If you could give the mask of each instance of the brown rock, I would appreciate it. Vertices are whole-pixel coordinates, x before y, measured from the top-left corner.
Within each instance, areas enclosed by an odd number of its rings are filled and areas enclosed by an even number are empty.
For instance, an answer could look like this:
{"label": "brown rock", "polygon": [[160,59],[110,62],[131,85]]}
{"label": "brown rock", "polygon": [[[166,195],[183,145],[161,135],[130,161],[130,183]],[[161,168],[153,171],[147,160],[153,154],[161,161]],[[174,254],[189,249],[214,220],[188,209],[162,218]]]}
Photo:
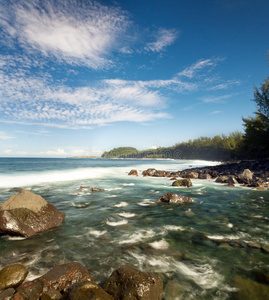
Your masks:
{"label": "brown rock", "polygon": [[12,264],[14,265],[9,265],[3,268],[0,272],[0,290],[2,290],[10,288],[14,288],[18,286],[24,281],[27,276],[29,272],[28,271],[23,265],[17,264]]}
{"label": "brown rock", "polygon": [[138,174],[137,170],[133,169],[127,174],[129,175],[138,176]]}
{"label": "brown rock", "polygon": [[65,214],[57,210],[54,206],[49,203],[42,197],[31,192],[27,190],[23,190],[18,194],[14,194],[6,201],[0,206],[0,235],[6,234],[24,236],[28,237],[33,235],[56,227],[60,225],[65,218]]}
{"label": "brown rock", "polygon": [[56,290],[59,292],[63,292],[67,290],[73,284],[87,280],[92,281],[92,278],[89,274],[86,268],[84,268],[81,264],[76,262],[72,262],[57,266],[44,275],[32,281],[24,283],[17,288],[16,296],[20,299],[19,296],[23,299],[39,299],[45,291],[46,293],[50,290]]}
{"label": "brown rock", "polygon": [[98,299],[103,300],[113,300],[112,296],[107,293],[103,288],[91,281],[83,281],[85,282],[80,282],[71,286],[67,293],[66,300],[89,300],[93,299],[98,300]]}
{"label": "brown rock", "polygon": [[146,300],[161,300],[162,296],[163,288],[163,283],[161,279],[158,275],[151,273],[145,273],[138,270],[129,266],[125,265],[114,271],[108,280],[103,284],[103,289],[114,298],[114,300],[129,300],[133,299]]}
{"label": "brown rock", "polygon": [[100,188],[92,187],[94,188],[91,188],[92,193],[93,192],[98,191],[104,191],[104,189]]}
{"label": "brown rock", "polygon": [[250,184],[252,182],[254,173],[249,170],[250,169],[246,169],[242,172],[244,173],[239,174],[238,179],[239,177],[240,183]]}
{"label": "brown rock", "polygon": [[227,176],[219,176],[215,181],[215,182],[220,183],[227,183],[229,179],[229,177]]}
{"label": "brown rock", "polygon": [[194,171],[186,171],[184,177],[186,178],[190,178],[195,179],[199,178],[199,173]]}
{"label": "brown rock", "polygon": [[199,174],[199,178],[202,179],[206,179],[207,180],[212,179],[212,176],[209,174],[201,174],[203,173]]}
{"label": "brown rock", "polygon": [[192,185],[192,183],[190,179],[188,178],[184,178],[186,179],[181,179],[177,180],[172,183],[172,186],[180,186],[191,187]]}
{"label": "brown rock", "polygon": [[15,292],[15,289],[11,288],[8,288],[8,289],[1,291],[0,292],[0,300],[7,300],[11,299],[11,298]]}
{"label": "brown rock", "polygon": [[179,204],[186,203],[190,203],[194,201],[192,199],[185,196],[180,195],[175,193],[168,192],[160,197],[160,198],[156,200],[156,202],[163,203],[170,203],[168,204],[175,203]]}

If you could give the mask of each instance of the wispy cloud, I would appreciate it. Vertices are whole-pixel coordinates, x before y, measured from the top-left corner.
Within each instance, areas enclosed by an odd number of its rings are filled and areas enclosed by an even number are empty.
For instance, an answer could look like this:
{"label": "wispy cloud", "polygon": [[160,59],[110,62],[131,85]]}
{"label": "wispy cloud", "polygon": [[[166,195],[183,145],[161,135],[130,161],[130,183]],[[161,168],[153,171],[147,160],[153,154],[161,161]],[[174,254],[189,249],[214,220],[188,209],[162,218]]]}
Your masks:
{"label": "wispy cloud", "polygon": [[210,115],[215,115],[221,113],[223,111],[213,111],[208,114]]}
{"label": "wispy cloud", "polygon": [[147,51],[158,52],[164,51],[165,49],[166,48],[174,43],[179,34],[179,33],[177,30],[173,29],[166,29],[162,28],[158,30],[158,31],[155,35],[155,41],[147,43],[145,47],[146,52]]}
{"label": "wispy cloud", "polygon": [[107,67],[111,62],[108,58],[113,51],[122,48],[120,37],[126,30],[130,23],[126,13],[119,8],[114,6],[105,6],[93,1],[51,0],[46,1],[36,0],[20,0],[22,1],[11,0],[8,5],[2,4],[0,14],[2,27],[10,38],[17,42],[27,51],[37,50],[45,56],[53,56],[59,61],[63,61],[73,64],[83,64],[95,69]]}
{"label": "wispy cloud", "polygon": [[207,96],[200,99],[205,103],[225,103],[224,99],[225,100],[228,99],[236,95],[238,95],[238,93],[232,93],[234,94],[229,94],[218,96]]}
{"label": "wispy cloud", "polygon": [[7,140],[15,138],[14,136],[10,135],[4,131],[0,131],[0,139],[5,140]]}

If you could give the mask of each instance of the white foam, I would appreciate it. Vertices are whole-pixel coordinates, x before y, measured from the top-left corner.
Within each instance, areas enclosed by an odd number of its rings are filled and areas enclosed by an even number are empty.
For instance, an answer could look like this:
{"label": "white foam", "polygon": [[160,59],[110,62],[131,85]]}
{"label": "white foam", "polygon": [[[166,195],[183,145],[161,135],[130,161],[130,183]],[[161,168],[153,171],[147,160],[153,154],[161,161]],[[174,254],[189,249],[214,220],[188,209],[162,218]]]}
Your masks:
{"label": "white foam", "polygon": [[105,189],[107,191],[122,190],[124,188],[118,187],[117,188],[113,188]]}
{"label": "white foam", "polygon": [[132,183],[125,183],[121,185],[125,186],[134,186],[136,184]]}
{"label": "white foam", "polygon": [[119,216],[126,218],[131,218],[136,216],[137,215],[133,213],[123,212],[122,213],[118,213]]}
{"label": "white foam", "polygon": [[115,204],[114,207],[121,208],[119,207],[124,207],[128,206],[128,203],[126,202],[120,202],[119,204]]}
{"label": "white foam", "polygon": [[96,237],[99,237],[103,235],[107,232],[106,230],[102,231],[96,230],[91,230],[90,229],[89,234],[92,235]]}
{"label": "white foam", "polygon": [[105,198],[115,198],[119,196],[116,195],[109,195],[105,196]]}
{"label": "white foam", "polygon": [[8,240],[23,240],[27,238],[28,237],[18,237],[14,236],[10,236],[9,235]]}
{"label": "white foam", "polygon": [[163,228],[168,231],[180,231],[178,230],[182,231],[186,229],[185,228],[181,226],[171,225],[165,225]]}
{"label": "white foam", "polygon": [[155,203],[155,202],[150,199],[144,199],[142,202],[138,203],[138,205],[143,206],[149,206]]}
{"label": "white foam", "polygon": [[106,223],[107,225],[112,226],[119,226],[124,225],[128,223],[128,220],[122,219],[124,220],[116,221],[108,221],[107,219]]}
{"label": "white foam", "polygon": [[141,230],[132,234],[126,234],[121,237],[122,238],[119,242],[119,244],[133,243],[137,243],[142,241],[153,237],[154,235],[155,237],[155,233],[153,230],[149,230],[145,231],[146,230]]}
{"label": "white foam", "polygon": [[169,243],[163,239],[162,240],[153,242],[148,244],[150,245],[150,246],[155,249],[163,249],[161,250],[168,249],[169,247]]}

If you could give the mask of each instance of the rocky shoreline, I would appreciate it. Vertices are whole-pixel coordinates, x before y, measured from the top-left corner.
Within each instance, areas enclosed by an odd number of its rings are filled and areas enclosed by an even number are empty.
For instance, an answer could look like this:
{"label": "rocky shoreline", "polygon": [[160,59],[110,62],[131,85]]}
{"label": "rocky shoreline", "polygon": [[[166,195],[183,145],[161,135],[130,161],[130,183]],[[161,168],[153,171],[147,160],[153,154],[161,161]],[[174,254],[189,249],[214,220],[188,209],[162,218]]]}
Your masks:
{"label": "rocky shoreline", "polygon": [[[219,165],[215,166],[196,168],[192,168],[191,165],[189,169],[181,170],[183,171],[172,172],[161,170],[157,170],[152,168],[143,171],[142,174],[145,177],[149,176],[154,177],[171,177],[171,180],[177,180],[177,177],[185,178],[190,179],[202,179],[213,180],[218,183],[224,183],[228,186],[233,186],[236,184],[240,184],[245,187],[248,187],[259,190],[269,190],[269,160],[264,159],[262,160],[248,161],[226,162]],[[138,176],[137,170],[131,170],[128,175],[133,175]],[[190,187],[191,185],[189,182],[186,186]],[[172,184],[175,185],[181,185],[178,181],[178,184]]]}

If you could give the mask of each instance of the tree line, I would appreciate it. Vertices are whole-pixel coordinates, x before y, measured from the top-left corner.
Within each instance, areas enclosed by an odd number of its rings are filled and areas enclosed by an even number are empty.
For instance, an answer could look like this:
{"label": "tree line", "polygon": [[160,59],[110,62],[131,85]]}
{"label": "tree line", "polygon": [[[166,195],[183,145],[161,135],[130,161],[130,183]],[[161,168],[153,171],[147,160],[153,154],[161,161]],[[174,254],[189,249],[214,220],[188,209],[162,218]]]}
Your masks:
{"label": "tree line", "polygon": [[237,131],[231,133],[227,136],[223,134],[214,136],[213,138],[207,137],[202,137],[186,142],[179,143],[171,147],[160,147],[156,149],[149,149],[140,151],[132,147],[123,147],[115,148],[108,152],[103,153],[102,158],[160,158],[183,159],[221,160],[223,161],[241,159],[252,159],[269,158],[269,77],[264,80],[258,89],[255,85],[254,90],[254,97],[252,100],[257,104],[257,109],[254,113],[254,117],[250,116],[246,118],[242,117],[245,132],[243,133]]}

